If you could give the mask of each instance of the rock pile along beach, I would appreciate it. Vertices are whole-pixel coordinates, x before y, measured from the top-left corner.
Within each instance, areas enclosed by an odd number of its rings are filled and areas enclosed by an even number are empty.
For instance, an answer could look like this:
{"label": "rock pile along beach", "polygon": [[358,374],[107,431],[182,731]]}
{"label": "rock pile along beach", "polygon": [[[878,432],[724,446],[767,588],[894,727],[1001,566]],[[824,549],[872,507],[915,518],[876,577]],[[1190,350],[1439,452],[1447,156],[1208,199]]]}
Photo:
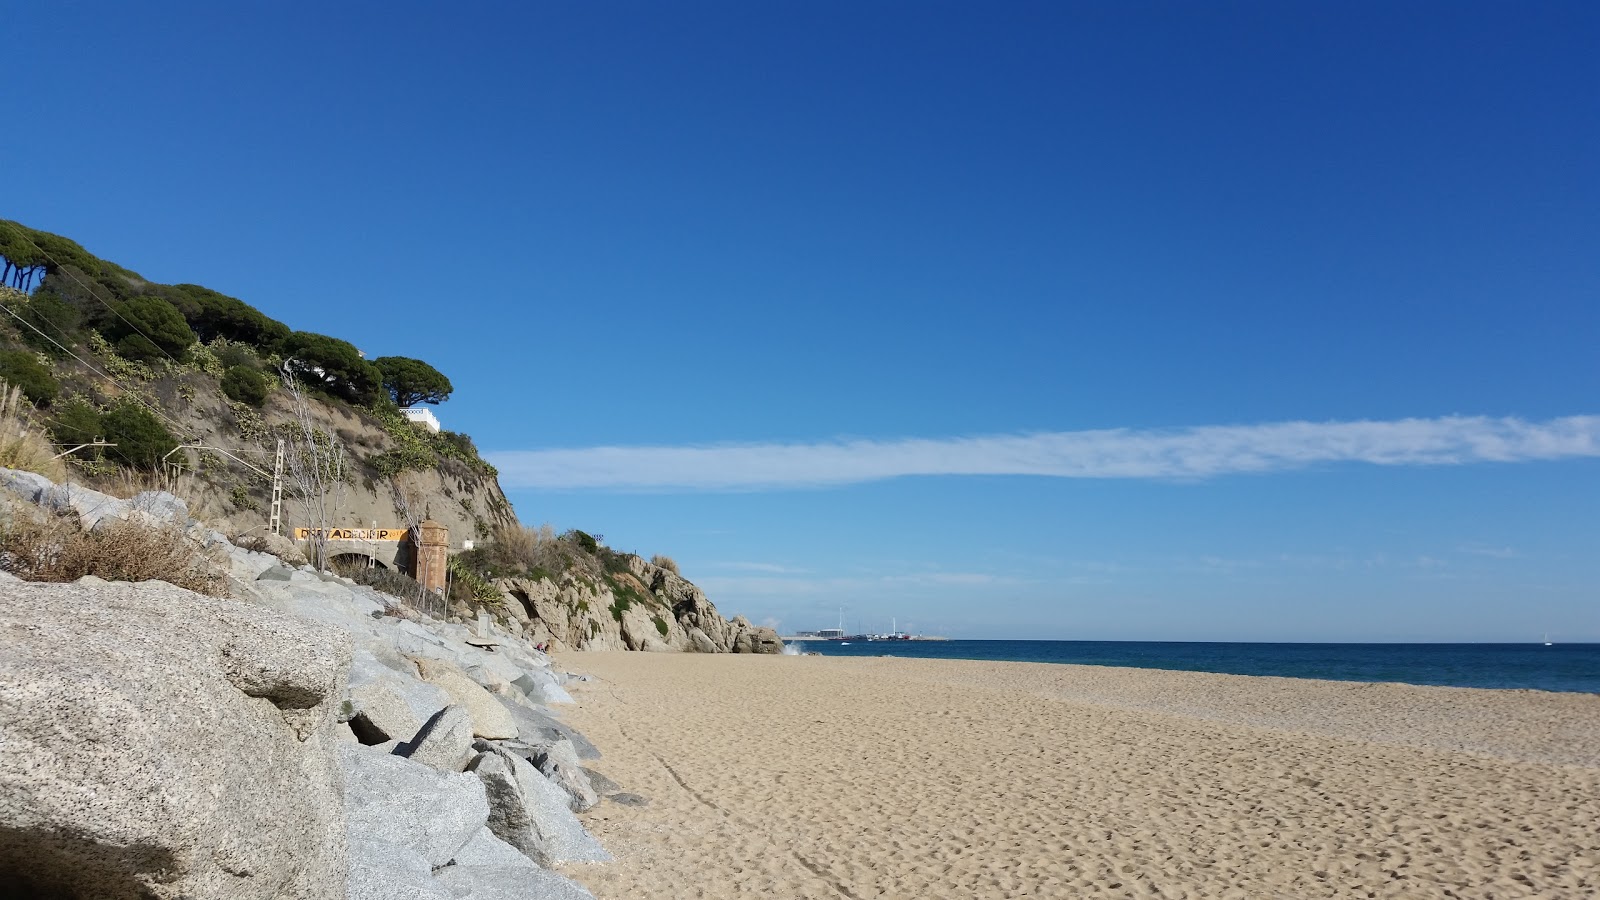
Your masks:
{"label": "rock pile along beach", "polygon": [[1269,898],[1591,897],[1600,895],[1600,696],[1439,688],[1056,665],[875,658],[751,658],[653,654],[562,654],[558,662],[595,678],[578,688],[570,722],[606,749],[595,770],[649,798],[645,806],[602,805],[585,822],[617,861],[573,874],[599,897],[992,898],[1012,897]]}

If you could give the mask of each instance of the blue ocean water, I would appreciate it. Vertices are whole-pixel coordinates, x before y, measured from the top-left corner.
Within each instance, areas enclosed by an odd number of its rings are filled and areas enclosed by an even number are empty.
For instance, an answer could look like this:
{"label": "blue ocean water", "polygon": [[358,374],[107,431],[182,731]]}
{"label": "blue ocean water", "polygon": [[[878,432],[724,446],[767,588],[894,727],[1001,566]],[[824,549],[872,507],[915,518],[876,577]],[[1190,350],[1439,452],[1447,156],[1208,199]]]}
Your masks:
{"label": "blue ocean water", "polygon": [[955,640],[935,642],[807,642],[799,649],[831,656],[891,656],[1119,666],[1248,675],[1387,682],[1465,687],[1600,693],[1600,644],[1355,644],[1144,642],[1004,640]]}

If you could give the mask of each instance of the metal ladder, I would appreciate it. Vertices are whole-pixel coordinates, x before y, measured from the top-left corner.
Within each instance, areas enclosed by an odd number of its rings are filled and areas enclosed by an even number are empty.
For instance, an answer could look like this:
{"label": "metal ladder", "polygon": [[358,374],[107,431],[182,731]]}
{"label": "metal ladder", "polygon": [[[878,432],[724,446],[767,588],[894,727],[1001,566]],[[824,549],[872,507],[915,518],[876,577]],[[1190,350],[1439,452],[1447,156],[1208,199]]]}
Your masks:
{"label": "metal ladder", "polygon": [[282,482],[285,457],[285,442],[282,438],[277,441],[272,490],[269,527],[272,534],[281,535]]}

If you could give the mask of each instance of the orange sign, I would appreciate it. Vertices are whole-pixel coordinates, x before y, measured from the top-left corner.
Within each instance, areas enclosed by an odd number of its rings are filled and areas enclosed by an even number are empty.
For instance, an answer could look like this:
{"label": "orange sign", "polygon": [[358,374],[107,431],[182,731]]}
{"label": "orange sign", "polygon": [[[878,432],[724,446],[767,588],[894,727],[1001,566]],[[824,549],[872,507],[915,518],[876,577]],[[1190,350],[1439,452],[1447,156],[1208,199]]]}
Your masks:
{"label": "orange sign", "polygon": [[[375,542],[380,541],[401,541],[407,539],[409,529],[403,528],[335,528],[327,530],[327,540],[345,540]],[[294,528],[295,539],[311,539],[322,529]]]}

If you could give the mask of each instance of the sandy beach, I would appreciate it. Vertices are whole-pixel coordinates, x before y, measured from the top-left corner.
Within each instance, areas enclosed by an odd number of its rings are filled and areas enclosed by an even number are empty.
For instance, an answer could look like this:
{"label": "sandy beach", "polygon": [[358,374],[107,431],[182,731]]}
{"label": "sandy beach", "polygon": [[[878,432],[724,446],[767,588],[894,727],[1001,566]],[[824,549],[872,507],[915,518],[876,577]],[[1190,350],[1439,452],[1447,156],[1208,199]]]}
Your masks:
{"label": "sandy beach", "polygon": [[599,653],[562,655],[559,662],[596,680],[580,686],[568,719],[603,749],[593,768],[648,803],[632,806],[607,801],[584,818],[617,861],[564,869],[601,898],[673,898],[1344,897],[1585,898],[1600,895],[1600,696],[1362,684],[1058,665],[901,659]]}

